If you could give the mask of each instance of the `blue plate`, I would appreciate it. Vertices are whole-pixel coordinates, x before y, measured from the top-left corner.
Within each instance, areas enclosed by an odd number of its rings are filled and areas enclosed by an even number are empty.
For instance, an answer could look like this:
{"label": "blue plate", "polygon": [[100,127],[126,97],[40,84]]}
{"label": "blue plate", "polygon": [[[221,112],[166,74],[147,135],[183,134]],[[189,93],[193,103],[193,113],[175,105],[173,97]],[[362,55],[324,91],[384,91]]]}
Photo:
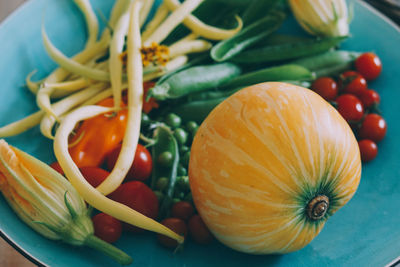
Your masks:
{"label": "blue plate", "polygon": [[[354,19],[351,25],[352,37],[342,45],[344,49],[363,51],[375,51],[380,57],[383,63],[383,72],[377,80],[370,83],[370,87],[378,91],[382,99],[382,110],[388,124],[388,135],[379,145],[379,154],[376,160],[363,166],[362,180],[358,191],[353,199],[328,221],[321,234],[304,249],[287,255],[257,256],[243,254],[231,250],[216,241],[207,247],[188,242],[183,252],[174,254],[158,245],[154,234],[131,235],[127,233],[115,244],[133,257],[135,266],[309,266],[382,266],[391,262],[400,255],[400,217],[399,213],[400,199],[400,162],[398,154],[400,150],[400,93],[399,89],[400,79],[400,30],[381,15],[362,2],[355,1],[354,10]],[[56,67],[43,48],[40,31],[44,14],[46,29],[54,43],[68,55],[72,55],[83,48],[85,35],[82,17],[71,0],[32,0],[23,6],[3,23],[0,28],[0,49],[1,53],[0,70],[0,115],[0,126],[14,121],[36,110],[35,99],[23,86],[25,76],[34,69],[38,67],[37,77],[42,77]],[[118,266],[112,261],[91,249],[71,246],[47,240],[34,232],[18,219],[2,197],[0,197],[0,234],[22,253],[38,264],[53,266]],[[8,142],[49,163],[54,160],[51,142],[41,137],[38,129],[35,128],[19,136],[6,139]],[[113,0],[92,1],[95,10],[108,16]],[[299,28],[293,21],[289,21],[286,27]]]}

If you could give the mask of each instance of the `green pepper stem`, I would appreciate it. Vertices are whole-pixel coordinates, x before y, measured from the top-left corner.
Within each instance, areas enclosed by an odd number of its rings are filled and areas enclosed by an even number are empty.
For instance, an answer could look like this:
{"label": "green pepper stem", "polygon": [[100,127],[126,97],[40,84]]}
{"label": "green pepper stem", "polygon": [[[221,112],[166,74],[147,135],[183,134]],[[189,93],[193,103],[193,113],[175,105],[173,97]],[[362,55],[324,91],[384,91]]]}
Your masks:
{"label": "green pepper stem", "polygon": [[114,246],[109,243],[106,242],[93,235],[89,235],[86,239],[85,241],[85,245],[94,249],[98,250],[102,252],[122,265],[128,265],[132,263],[133,259],[127,254],[121,250]]}

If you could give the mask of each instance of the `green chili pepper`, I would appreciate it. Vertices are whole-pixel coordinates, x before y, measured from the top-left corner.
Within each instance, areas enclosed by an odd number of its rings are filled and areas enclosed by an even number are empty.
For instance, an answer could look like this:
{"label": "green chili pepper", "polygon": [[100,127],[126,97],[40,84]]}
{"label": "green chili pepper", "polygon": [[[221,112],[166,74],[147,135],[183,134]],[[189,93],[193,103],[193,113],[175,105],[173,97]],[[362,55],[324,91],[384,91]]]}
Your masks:
{"label": "green chili pepper", "polygon": [[159,100],[172,99],[178,98],[194,92],[198,92],[217,87],[221,84],[239,75],[241,71],[239,67],[231,63],[224,63],[220,64],[193,67],[182,71],[171,76],[159,84],[149,90],[148,97],[153,97]]}
{"label": "green chili pepper", "polygon": [[276,12],[277,13],[270,14],[258,20],[252,24],[246,27],[240,32],[234,36],[226,40],[224,40],[215,45],[211,50],[211,57],[216,61],[220,62],[225,61],[233,57],[238,54],[245,49],[254,44],[265,38],[280,27],[285,18],[285,14]]}
{"label": "green chili pepper", "polygon": [[273,45],[268,45],[264,47],[245,51],[240,54],[233,59],[234,62],[243,63],[260,63],[273,62],[292,59],[308,56],[324,52],[336,46],[341,42],[347,38],[347,36],[340,37],[336,37],[318,38],[307,40],[299,41],[295,43],[289,43]]}

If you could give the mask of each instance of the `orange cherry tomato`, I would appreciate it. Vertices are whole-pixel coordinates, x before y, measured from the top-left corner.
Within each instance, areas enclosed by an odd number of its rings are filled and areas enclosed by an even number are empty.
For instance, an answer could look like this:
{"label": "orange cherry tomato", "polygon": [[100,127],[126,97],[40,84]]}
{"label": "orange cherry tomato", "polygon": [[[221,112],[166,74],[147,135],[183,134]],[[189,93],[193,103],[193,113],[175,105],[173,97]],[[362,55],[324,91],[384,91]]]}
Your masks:
{"label": "orange cherry tomato", "polygon": [[[123,109],[115,114],[102,114],[84,121],[77,130],[75,135],[70,140],[70,144],[74,144],[69,150],[70,155],[79,168],[90,166],[99,166],[103,163],[105,156],[118,146],[124,137],[127,121],[127,109]],[[107,98],[98,103],[98,105],[109,107],[113,106],[113,98]]]}

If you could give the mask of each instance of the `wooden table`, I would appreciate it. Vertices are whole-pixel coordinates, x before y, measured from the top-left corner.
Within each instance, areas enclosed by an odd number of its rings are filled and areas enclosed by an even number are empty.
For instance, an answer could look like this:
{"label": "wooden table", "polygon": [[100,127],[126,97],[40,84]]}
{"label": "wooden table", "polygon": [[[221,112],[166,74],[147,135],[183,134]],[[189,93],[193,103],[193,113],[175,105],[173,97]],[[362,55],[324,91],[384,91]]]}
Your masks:
{"label": "wooden table", "polygon": [[[34,267],[35,265],[28,260],[23,256],[16,251],[16,250],[0,237],[0,267]],[[7,15],[24,2],[27,0],[0,0],[0,21],[3,21],[7,16]]]}

